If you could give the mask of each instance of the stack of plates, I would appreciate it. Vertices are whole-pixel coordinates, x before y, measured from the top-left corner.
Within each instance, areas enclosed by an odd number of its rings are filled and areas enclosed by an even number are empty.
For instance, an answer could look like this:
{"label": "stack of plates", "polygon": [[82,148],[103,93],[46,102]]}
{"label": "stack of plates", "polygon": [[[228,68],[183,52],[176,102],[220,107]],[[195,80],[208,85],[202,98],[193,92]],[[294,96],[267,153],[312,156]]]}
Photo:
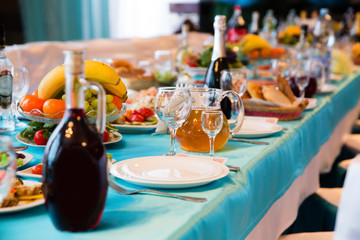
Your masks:
{"label": "stack of plates", "polygon": [[118,162],[111,167],[110,173],[114,176],[134,184],[148,187],[165,188],[182,188],[200,186],[224,177],[229,173],[229,169],[225,165],[211,160],[199,158],[170,156],[155,156],[153,157],[146,157],[130,159]]}

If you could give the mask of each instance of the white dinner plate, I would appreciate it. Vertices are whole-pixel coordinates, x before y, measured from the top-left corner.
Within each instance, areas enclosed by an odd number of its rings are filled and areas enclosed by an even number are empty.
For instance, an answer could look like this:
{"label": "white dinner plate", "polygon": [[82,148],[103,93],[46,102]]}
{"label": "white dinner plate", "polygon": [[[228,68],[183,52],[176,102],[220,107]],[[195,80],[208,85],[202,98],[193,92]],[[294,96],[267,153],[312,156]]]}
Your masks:
{"label": "white dinner plate", "polygon": [[[37,165],[30,167],[29,167],[25,169],[18,171],[16,171],[16,175],[24,177],[28,177],[37,179],[41,179],[42,177],[42,175],[38,174],[33,174],[32,172],[32,168],[36,166]],[[38,165],[40,165],[39,163]]]}
{"label": "white dinner plate", "polygon": [[330,93],[336,90],[338,88],[334,85],[328,84],[324,84],[319,91],[319,93]]}
{"label": "white dinner plate", "polygon": [[[43,198],[36,201],[32,202],[28,204],[20,205],[11,207],[1,208],[0,209],[0,214],[10,213],[24,210],[35,207],[41,205],[45,203],[45,199]],[[42,184],[39,182],[33,181],[23,180],[24,185],[30,186],[38,184]]]}
{"label": "white dinner plate", "polygon": [[116,177],[134,184],[147,187],[164,188],[183,188],[199,186],[203,185],[224,177],[228,175],[229,169],[223,164],[211,160],[198,158],[169,156],[154,156],[152,157],[146,157],[130,159],[118,162],[113,165],[110,170],[110,173]]}
{"label": "white dinner plate", "polygon": [[[26,145],[36,147],[44,147],[47,145],[38,145],[32,141],[29,140],[21,137],[19,132],[15,137],[18,141]],[[122,140],[122,135],[120,133],[116,132],[112,134],[114,134],[114,138],[113,139],[109,141],[104,143],[106,146],[106,144],[110,144],[118,142]]]}
{"label": "white dinner plate", "polygon": [[151,132],[155,130],[157,126],[157,124],[153,125],[137,125],[119,124],[112,124],[111,123],[112,127],[116,128],[119,132],[124,133],[146,133]]}
{"label": "white dinner plate", "polygon": [[275,123],[271,123],[263,121],[258,121],[254,119],[247,119],[245,118],[240,130],[234,135],[234,137],[243,138],[257,138],[269,136],[283,130],[283,127]]}
{"label": "white dinner plate", "polygon": [[33,158],[33,155],[30,154],[25,152],[19,151],[16,152],[22,154],[26,157],[23,159],[21,160],[23,160],[23,164],[20,166],[17,167],[21,167],[25,165],[30,162]]}

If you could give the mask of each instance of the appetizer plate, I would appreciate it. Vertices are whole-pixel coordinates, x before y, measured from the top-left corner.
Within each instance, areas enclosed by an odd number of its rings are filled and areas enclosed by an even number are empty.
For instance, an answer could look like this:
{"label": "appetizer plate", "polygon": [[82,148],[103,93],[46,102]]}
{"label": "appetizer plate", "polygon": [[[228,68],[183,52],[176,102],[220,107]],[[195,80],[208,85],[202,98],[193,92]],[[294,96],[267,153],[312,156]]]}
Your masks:
{"label": "appetizer plate", "polygon": [[146,157],[130,159],[118,162],[113,165],[110,170],[110,173],[116,177],[134,184],[147,187],[164,188],[184,188],[200,186],[222,178],[228,175],[229,169],[223,164],[206,159],[188,157],[166,156],[155,156],[151,157]]}
{"label": "appetizer plate", "polygon": [[112,127],[116,128],[119,132],[124,133],[146,133],[154,131],[157,127],[157,124],[151,125],[138,125],[120,124],[111,124]]}
{"label": "appetizer plate", "polygon": [[241,128],[234,136],[234,137],[241,138],[257,138],[269,136],[283,130],[283,127],[277,124],[259,120],[249,118],[245,118],[243,124]]}
{"label": "appetizer plate", "polygon": [[25,165],[30,162],[33,158],[33,155],[30,154],[25,152],[20,151],[16,152],[22,154],[26,157],[23,159],[21,160],[23,160],[23,164],[20,166],[17,167],[21,167]]}
{"label": "appetizer plate", "polygon": [[[27,139],[21,137],[19,132],[15,137],[18,141],[26,145],[36,147],[44,147],[47,145],[38,145],[31,141]],[[122,140],[122,135],[119,133],[117,132],[112,134],[114,134],[114,137],[110,140],[109,141],[104,143],[104,145],[110,144],[118,142]]]}
{"label": "appetizer plate", "polygon": [[[32,172],[32,168],[36,166],[37,165],[30,167],[23,170],[18,171],[17,170],[16,175],[23,177],[28,177],[37,179],[41,179],[42,177],[42,175],[38,174],[33,174]],[[38,165],[40,165],[39,163]]]}
{"label": "appetizer plate", "polygon": [[329,84],[324,84],[319,91],[319,93],[330,93],[336,90],[337,88],[336,86]]}
{"label": "appetizer plate", "polygon": [[307,98],[305,99],[309,101],[309,102],[306,108],[306,110],[308,110],[316,108],[318,106],[317,103],[317,99],[315,98]]}
{"label": "appetizer plate", "polygon": [[[24,210],[35,207],[41,205],[45,203],[45,199],[43,198],[36,201],[32,202],[28,204],[20,205],[12,207],[0,208],[0,214],[10,213]],[[34,185],[41,184],[40,182],[33,181],[23,180],[24,185],[30,186]]]}

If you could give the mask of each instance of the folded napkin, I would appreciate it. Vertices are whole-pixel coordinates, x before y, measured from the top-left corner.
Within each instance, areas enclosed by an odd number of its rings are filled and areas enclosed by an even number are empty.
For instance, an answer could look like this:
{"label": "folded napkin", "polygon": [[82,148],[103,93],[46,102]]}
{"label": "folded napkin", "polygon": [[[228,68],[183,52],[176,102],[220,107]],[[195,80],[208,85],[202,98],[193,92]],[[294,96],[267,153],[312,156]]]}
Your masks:
{"label": "folded napkin", "polygon": [[166,124],[161,121],[159,121],[157,125],[157,127],[155,131],[152,135],[166,134],[170,134],[170,130]]}

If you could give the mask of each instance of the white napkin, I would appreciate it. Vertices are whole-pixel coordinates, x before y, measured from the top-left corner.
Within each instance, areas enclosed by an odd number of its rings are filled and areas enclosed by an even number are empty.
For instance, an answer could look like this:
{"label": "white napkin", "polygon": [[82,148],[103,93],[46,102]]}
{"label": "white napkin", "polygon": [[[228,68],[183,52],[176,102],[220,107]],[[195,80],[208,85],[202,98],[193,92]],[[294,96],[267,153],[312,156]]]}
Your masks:
{"label": "white napkin", "polygon": [[166,124],[164,122],[160,121],[159,121],[157,125],[157,127],[154,133],[152,133],[152,135],[165,134],[170,134],[170,130]]}

